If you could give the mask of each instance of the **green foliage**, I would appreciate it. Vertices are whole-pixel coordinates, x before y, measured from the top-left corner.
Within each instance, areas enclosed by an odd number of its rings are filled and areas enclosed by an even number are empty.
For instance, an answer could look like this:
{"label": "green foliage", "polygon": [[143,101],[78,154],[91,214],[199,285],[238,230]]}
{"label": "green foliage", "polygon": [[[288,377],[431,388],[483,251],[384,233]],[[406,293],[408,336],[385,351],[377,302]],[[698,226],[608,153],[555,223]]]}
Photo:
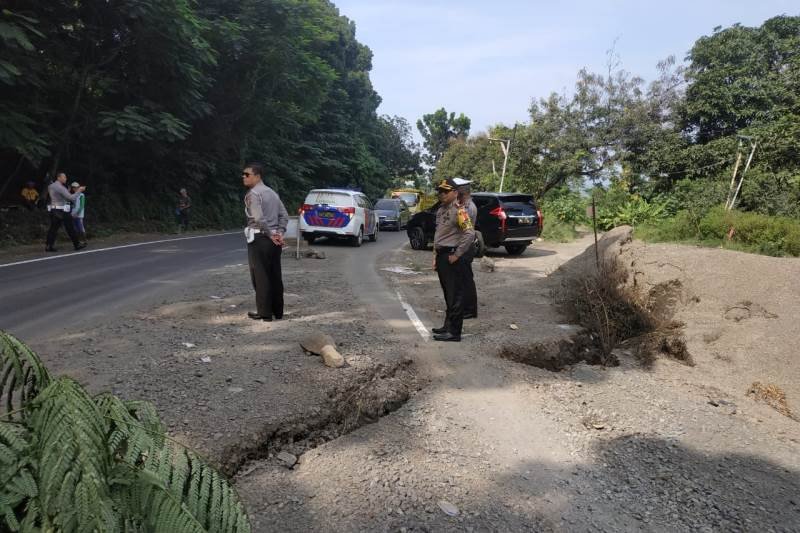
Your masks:
{"label": "green foliage", "polygon": [[590,221],[587,216],[587,206],[590,204],[589,199],[582,197],[578,192],[565,188],[551,190],[540,202],[540,207],[547,218],[551,223],[556,220],[573,225],[580,224],[588,224]]}
{"label": "green foliage", "polygon": [[427,152],[425,162],[434,167],[445,152],[451,140],[460,138],[464,139],[468,136],[471,123],[470,119],[462,113],[457,116],[452,112],[448,114],[445,108],[441,108],[432,113],[423,115],[422,119],[418,120],[416,124],[418,129],[424,140],[424,146]]}
{"label": "green foliage", "polygon": [[[152,225],[167,225],[176,191],[187,186],[195,202],[194,220],[204,216],[199,208],[202,199],[212,206],[240,202],[242,188],[239,175],[241,165],[254,160],[266,163],[268,184],[277,190],[288,205],[298,205],[310,187],[354,186],[377,198],[388,186],[421,173],[419,147],[414,143],[409,123],[398,117],[377,117],[380,98],[371,85],[372,52],[356,39],[355,26],[328,0],[248,0],[236,3],[211,0],[121,0],[117,2],[58,0],[39,2],[9,1],[0,15],[0,176],[0,196],[11,198],[27,179],[42,180],[59,169],[89,186],[93,209],[142,226],[138,202],[124,199],[140,196],[159,208]],[[233,223],[241,224],[241,206]]]}
{"label": "green foliage", "polygon": [[9,531],[110,532],[123,531],[194,532],[249,532],[250,528],[243,509],[233,489],[225,479],[194,454],[167,439],[154,408],[146,402],[124,402],[109,393],[92,398],[76,381],[63,377],[52,380],[36,355],[14,337],[0,330],[2,385],[1,392],[5,407],[0,413],[0,526]]}
{"label": "green foliage", "polygon": [[651,223],[666,217],[666,208],[665,204],[651,203],[639,196],[634,195],[621,205],[614,211],[599,215],[597,220],[599,228],[606,230],[622,225],[629,225],[635,227],[644,224]]}
{"label": "green foliage", "polygon": [[800,222],[792,218],[766,215],[735,210],[726,211],[723,206],[717,206],[699,219],[695,219],[688,211],[681,211],[674,217],[638,228],[636,235],[646,240],[661,241],[696,242],[702,244],[716,246],[721,245],[735,249],[775,256],[800,256]]}
{"label": "green foliage", "polygon": [[[735,25],[699,39],[693,46],[685,66],[670,57],[658,64],[659,76],[649,84],[622,69],[612,50],[604,74],[580,70],[572,94],[554,94],[531,103],[529,124],[519,125],[515,132],[500,124],[491,129],[492,137],[513,138],[505,188],[545,197],[551,189],[567,186],[578,190],[588,183],[621,186],[618,197],[607,197],[602,207],[609,225],[618,220],[648,218],[650,208],[638,201],[628,203],[628,195],[636,194],[672,215],[685,208],[696,219],[725,198],[733,170],[740,135],[749,136],[758,143],[737,204],[742,210],[800,218],[800,16],[777,16],[754,28]],[[483,188],[496,187],[497,181],[491,171],[491,160],[497,156],[478,138],[450,144],[436,173],[457,172],[478,180]]]}
{"label": "green foliage", "polygon": [[454,138],[450,140],[446,150],[442,155],[433,172],[433,183],[437,182],[443,179],[454,177],[461,177],[471,180],[473,190],[490,191],[498,191],[499,181],[499,175],[494,175],[492,171],[492,161],[498,159],[499,147],[491,144],[485,135],[479,135],[472,138]]}
{"label": "green foliage", "polygon": [[578,233],[575,228],[574,224],[557,219],[549,218],[545,222],[541,237],[546,240],[554,242],[560,242],[564,243],[573,241],[578,237]]}

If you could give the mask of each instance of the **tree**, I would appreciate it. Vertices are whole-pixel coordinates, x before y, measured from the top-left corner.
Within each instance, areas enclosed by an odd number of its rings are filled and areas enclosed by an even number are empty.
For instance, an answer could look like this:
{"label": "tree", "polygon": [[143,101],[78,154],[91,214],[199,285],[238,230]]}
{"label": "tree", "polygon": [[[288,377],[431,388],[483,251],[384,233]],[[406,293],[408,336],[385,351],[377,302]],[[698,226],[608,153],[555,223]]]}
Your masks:
{"label": "tree", "polygon": [[393,186],[403,186],[405,181],[416,180],[422,172],[420,148],[413,138],[410,124],[404,117],[383,115],[378,118],[377,155],[385,167]]}
{"label": "tree", "polygon": [[424,160],[430,166],[434,167],[447,149],[450,140],[456,138],[464,138],[468,136],[471,123],[470,119],[462,113],[457,116],[452,111],[449,116],[445,108],[440,108],[433,113],[424,115],[417,122],[417,128],[424,140],[424,146],[427,152]]}
{"label": "tree", "polygon": [[170,219],[171,196],[182,186],[194,191],[196,220],[207,225],[228,224],[241,218],[238,171],[245,162],[258,159],[268,165],[267,179],[291,205],[300,202],[310,187],[321,186],[352,186],[378,197],[393,182],[419,172],[419,148],[412,141],[408,123],[397,117],[379,118],[376,111],[381,99],[371,85],[372,52],[356,39],[355,27],[329,0],[121,0],[109,3],[69,0],[36,3],[9,0],[0,14],[0,170],[10,184],[41,177],[59,168],[89,183],[97,196],[91,216],[130,223]]}

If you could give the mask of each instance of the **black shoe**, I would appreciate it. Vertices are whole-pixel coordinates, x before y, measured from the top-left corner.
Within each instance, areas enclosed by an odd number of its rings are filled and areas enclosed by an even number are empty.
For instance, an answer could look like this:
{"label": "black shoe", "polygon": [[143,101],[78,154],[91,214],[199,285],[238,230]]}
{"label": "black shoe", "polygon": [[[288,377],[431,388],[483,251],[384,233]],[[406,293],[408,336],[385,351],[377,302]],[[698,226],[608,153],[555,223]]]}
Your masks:
{"label": "black shoe", "polygon": [[256,312],[248,312],[247,315],[250,318],[254,320],[271,321],[272,321],[272,318],[267,316],[263,316],[259,314]]}
{"label": "black shoe", "polygon": [[477,318],[477,313],[466,313],[463,315],[463,319],[473,319]]}
{"label": "black shoe", "polygon": [[48,252],[57,252],[58,250],[56,248],[52,247],[46,247],[45,251]]}
{"label": "black shoe", "polygon": [[444,327],[436,328],[432,328],[431,330],[433,333],[438,335],[439,334],[447,333],[448,332],[448,328],[443,326]]}
{"label": "black shoe", "polygon": [[449,332],[438,334],[433,336],[433,339],[436,341],[460,342],[461,338],[460,335],[455,335]]}
{"label": "black shoe", "polygon": [[87,247],[87,244],[85,243],[79,243],[79,244],[74,246],[74,249],[75,251],[80,250]]}

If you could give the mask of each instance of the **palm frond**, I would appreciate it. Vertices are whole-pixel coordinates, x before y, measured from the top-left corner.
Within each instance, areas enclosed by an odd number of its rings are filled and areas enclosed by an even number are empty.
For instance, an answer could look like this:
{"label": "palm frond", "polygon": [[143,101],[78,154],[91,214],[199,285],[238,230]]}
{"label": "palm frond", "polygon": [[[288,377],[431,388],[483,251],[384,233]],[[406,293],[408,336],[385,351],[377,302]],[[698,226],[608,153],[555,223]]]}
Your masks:
{"label": "palm frond", "polygon": [[0,330],[0,419],[13,420],[21,420],[25,415],[24,407],[44,388],[50,384],[50,376],[39,358],[34,352],[15,337]]}

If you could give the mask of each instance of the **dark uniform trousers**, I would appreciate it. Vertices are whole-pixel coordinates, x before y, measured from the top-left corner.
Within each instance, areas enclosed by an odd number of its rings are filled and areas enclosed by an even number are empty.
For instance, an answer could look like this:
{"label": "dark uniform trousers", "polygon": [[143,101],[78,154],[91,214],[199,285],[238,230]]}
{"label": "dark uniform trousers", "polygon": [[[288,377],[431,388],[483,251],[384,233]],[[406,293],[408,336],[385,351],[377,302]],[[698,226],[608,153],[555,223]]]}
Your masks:
{"label": "dark uniform trousers", "polygon": [[462,331],[465,299],[465,285],[467,262],[464,256],[460,257],[455,263],[451,264],[448,259],[449,255],[453,253],[454,249],[446,247],[436,250],[436,269],[446,302],[446,314],[444,326],[453,335],[460,336]]}
{"label": "dark uniform trousers", "polygon": [[54,209],[50,211],[50,225],[46,239],[46,244],[47,248],[52,248],[54,245],[59,227],[63,224],[67,233],[73,244],[76,249],[79,245],[79,241],[75,232],[73,219],[70,213],[60,210]]}
{"label": "dark uniform trousers", "polygon": [[464,277],[463,282],[465,294],[464,297],[464,307],[463,311],[464,315],[469,316],[477,317],[477,294],[472,265],[474,259],[475,253],[474,247],[470,247],[462,257],[465,263],[465,267],[463,270]]}
{"label": "dark uniform trousers", "polygon": [[270,238],[263,234],[256,234],[253,242],[248,243],[248,256],[251,278],[256,294],[257,313],[263,317],[269,317],[282,318],[284,307],[283,295],[284,291],[282,280],[281,263],[282,248],[274,243]]}

